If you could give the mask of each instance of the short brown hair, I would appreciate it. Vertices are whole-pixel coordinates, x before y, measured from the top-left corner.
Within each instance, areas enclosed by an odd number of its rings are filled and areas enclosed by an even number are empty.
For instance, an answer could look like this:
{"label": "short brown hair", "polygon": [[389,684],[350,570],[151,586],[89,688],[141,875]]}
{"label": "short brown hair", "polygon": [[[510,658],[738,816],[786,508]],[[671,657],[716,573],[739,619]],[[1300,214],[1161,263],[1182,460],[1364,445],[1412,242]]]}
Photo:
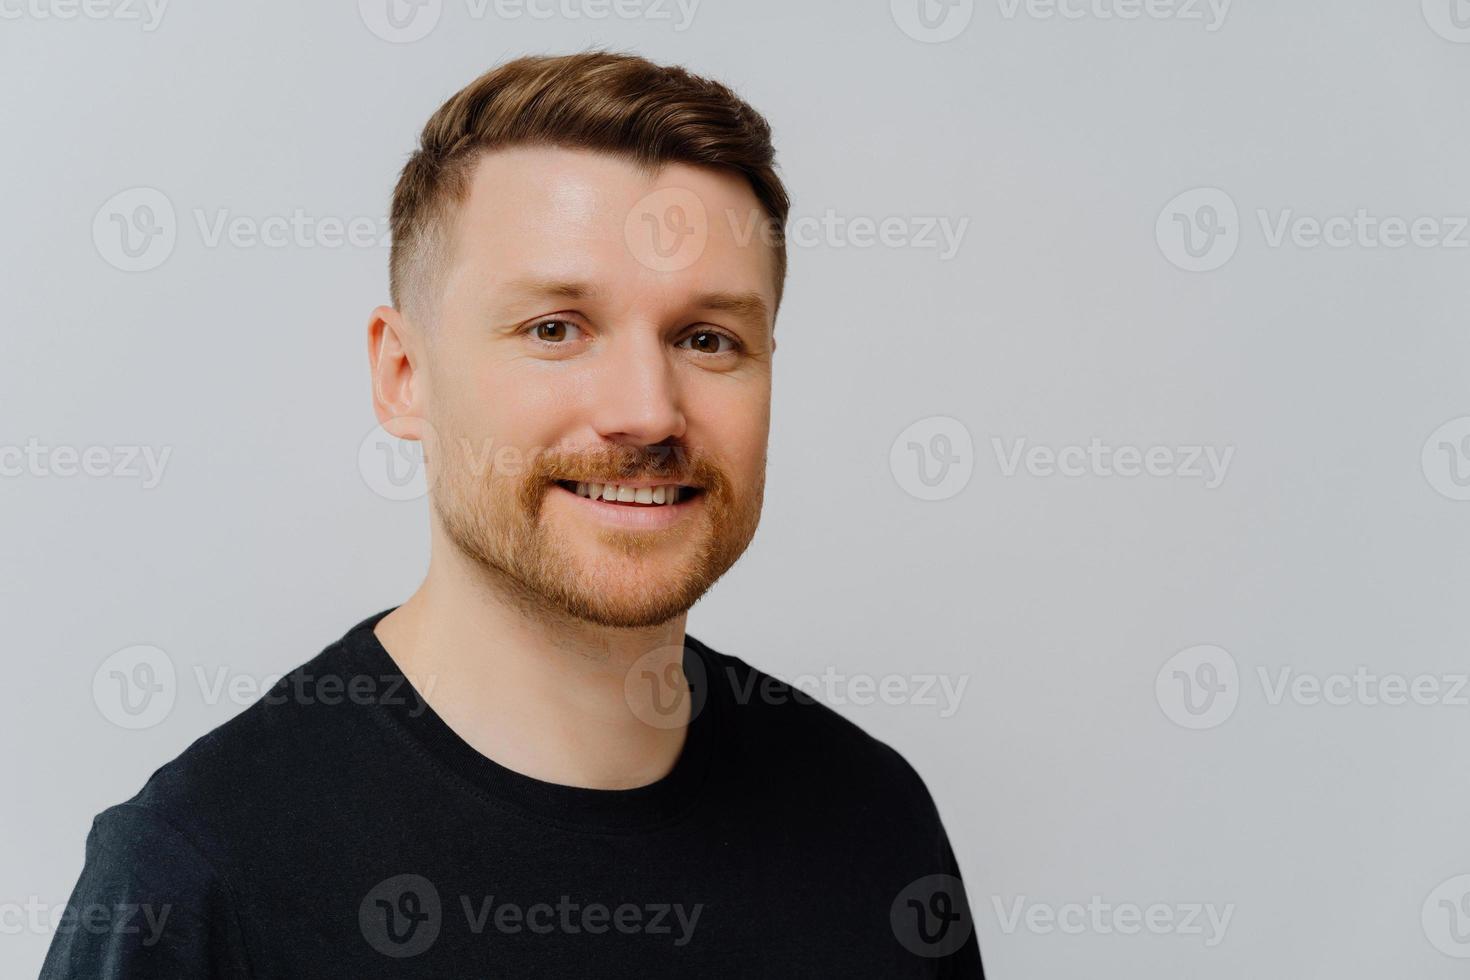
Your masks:
{"label": "short brown hair", "polygon": [[775,171],[770,126],[764,118],[726,86],[676,67],[658,65],[638,56],[596,50],[564,56],[528,56],[513,60],[484,73],[445,102],[425,124],[418,147],[403,168],[394,191],[391,210],[390,294],[395,308],[416,300],[445,267],[454,205],[464,202],[476,164],[485,151],[516,145],[545,145],[596,150],[621,156],[652,172],[673,162],[727,168],[745,176],[774,230],[777,307],[783,291],[786,268],[784,230],[790,199]]}

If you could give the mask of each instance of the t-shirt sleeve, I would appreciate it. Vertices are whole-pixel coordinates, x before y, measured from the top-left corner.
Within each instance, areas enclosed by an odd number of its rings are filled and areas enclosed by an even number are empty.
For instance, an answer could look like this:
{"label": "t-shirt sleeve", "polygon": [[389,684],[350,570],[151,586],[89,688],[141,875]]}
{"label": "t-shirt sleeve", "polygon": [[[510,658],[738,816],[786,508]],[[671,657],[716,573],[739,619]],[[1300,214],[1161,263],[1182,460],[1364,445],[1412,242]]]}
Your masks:
{"label": "t-shirt sleeve", "polygon": [[941,854],[942,873],[953,877],[956,889],[959,893],[956,897],[967,921],[963,926],[968,929],[968,938],[959,949],[939,961],[940,976],[973,980],[983,980],[983,971],[980,957],[977,924],[967,896],[961,873],[946,832],[940,822],[938,831]]}
{"label": "t-shirt sleeve", "polygon": [[[934,919],[925,918],[925,929],[906,919],[900,940],[913,952],[928,959],[935,976],[968,980],[983,980],[977,925],[960,868],[932,795],[915,769],[892,747],[880,742],[907,788],[907,799],[920,815],[918,823],[927,829],[924,864],[913,869],[923,876],[911,886],[913,892],[905,896],[906,902],[917,902],[919,909],[927,908]],[[940,918],[951,919],[946,928]],[[931,933],[929,925],[936,925]]]}
{"label": "t-shirt sleeve", "polygon": [[98,980],[179,980],[183,978],[247,978],[249,971],[235,909],[226,884],[191,841],[148,807],[128,802],[97,815],[88,836],[84,869],[60,919],[41,972],[41,980]]}

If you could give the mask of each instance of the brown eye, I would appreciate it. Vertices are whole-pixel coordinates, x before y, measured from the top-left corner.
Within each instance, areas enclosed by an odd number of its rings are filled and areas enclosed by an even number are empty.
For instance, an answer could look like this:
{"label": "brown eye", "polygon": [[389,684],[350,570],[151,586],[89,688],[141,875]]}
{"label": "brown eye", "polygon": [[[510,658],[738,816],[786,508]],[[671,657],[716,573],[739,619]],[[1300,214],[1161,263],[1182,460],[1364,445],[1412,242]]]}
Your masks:
{"label": "brown eye", "polygon": [[537,340],[549,343],[562,343],[568,339],[572,331],[576,329],[575,325],[567,321],[555,320],[541,321],[533,327],[533,333]]}
{"label": "brown eye", "polygon": [[[687,343],[690,349],[701,353],[710,354],[726,353],[734,349],[735,345],[732,339],[721,333],[714,331],[698,331],[688,336],[683,343]],[[721,343],[728,345],[722,349]]]}

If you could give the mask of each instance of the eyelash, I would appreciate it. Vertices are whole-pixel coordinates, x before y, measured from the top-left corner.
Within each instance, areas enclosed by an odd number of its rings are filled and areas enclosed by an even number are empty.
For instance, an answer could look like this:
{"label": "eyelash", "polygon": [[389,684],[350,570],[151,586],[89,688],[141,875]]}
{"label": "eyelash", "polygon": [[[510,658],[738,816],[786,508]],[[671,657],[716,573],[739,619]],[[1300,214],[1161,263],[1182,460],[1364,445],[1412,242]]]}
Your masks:
{"label": "eyelash", "polygon": [[[552,348],[564,346],[566,342],[557,342],[545,341],[536,336],[536,331],[540,326],[553,323],[564,323],[581,331],[581,326],[567,317],[546,317],[528,325],[523,332],[534,342],[546,348]],[[730,344],[730,350],[706,355],[704,356],[720,356],[720,354],[730,354],[742,352],[745,346],[737,337],[723,330],[709,327],[704,327],[692,331],[679,341],[679,344],[699,334],[712,334],[723,338]]]}

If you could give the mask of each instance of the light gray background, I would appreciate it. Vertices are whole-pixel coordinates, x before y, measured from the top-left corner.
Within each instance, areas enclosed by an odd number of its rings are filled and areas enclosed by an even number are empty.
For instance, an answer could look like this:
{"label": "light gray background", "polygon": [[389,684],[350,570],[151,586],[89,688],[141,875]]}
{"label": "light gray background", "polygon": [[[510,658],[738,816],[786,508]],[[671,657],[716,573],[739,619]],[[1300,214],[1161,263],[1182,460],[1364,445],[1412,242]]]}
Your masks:
{"label": "light gray background", "polygon": [[[445,0],[433,30],[413,43],[377,37],[356,2],[169,5],[154,28],[105,5],[64,20],[65,0],[0,2],[3,350],[0,354],[0,445],[171,449],[163,478],[66,476],[32,465],[0,478],[0,598],[9,682],[0,880],[0,974],[35,975],[50,937],[26,908],[59,909],[74,884],[90,819],[251,698],[211,695],[214,682],[258,683],[307,659],[358,620],[407,596],[426,563],[425,502],[385,500],[357,462],[372,428],[363,335],[368,310],[386,297],[386,247],[209,244],[203,231],[221,217],[382,218],[395,177],[427,115],[468,79],[509,56],[608,45],[725,79],[771,119],[796,218],[969,221],[958,252],[827,234],[794,246],[780,336],[767,509],[755,546],[691,616],[691,633],[780,676],[823,673],[919,686],[928,675],[968,684],[955,713],[917,697],[836,707],[905,754],[931,785],[965,873],[988,971],[993,977],[1463,977],[1470,948],[1447,930],[1470,869],[1464,675],[1470,508],[1451,468],[1469,424],[1466,245],[1309,247],[1267,234],[1280,217],[1436,218],[1441,239],[1470,211],[1469,46],[1450,20],[1451,0],[1234,3],[1221,23],[1204,3],[1106,19],[1127,0],[1072,0],[1073,19],[1001,0],[961,1],[942,44],[906,34],[904,4],[703,0],[683,30],[671,1],[630,18],[485,12]],[[1234,447],[1226,479],[1006,471],[992,440],[1062,449],[1096,438],[1108,446]],[[114,725],[93,694],[94,673],[115,652],[142,643],[164,650],[178,671],[172,711],[140,731]],[[107,202],[138,186],[159,190],[176,211],[173,251],[150,271],[119,270]],[[1043,917],[1085,904],[1230,908],[1227,931],[1120,934],[1107,916],[1066,933]],[[1322,681],[1360,669],[1438,686],[1429,704],[1323,703],[1274,691],[1284,669]],[[1196,188],[1219,188],[1238,209],[1211,271],[1186,271],[1174,241],[1172,199]],[[903,431],[928,447],[939,415],[959,421],[974,447],[950,443],[970,481],[941,501],[918,499]],[[1208,643],[1230,713],[1189,715],[1169,658]]]}

